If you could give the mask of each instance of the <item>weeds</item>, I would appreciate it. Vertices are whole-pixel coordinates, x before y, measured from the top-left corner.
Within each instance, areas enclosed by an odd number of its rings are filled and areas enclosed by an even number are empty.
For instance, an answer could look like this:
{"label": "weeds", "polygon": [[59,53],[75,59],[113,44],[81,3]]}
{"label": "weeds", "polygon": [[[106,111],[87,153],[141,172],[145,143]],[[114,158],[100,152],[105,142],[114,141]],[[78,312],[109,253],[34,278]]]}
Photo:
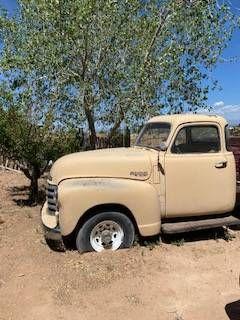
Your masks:
{"label": "weeds", "polygon": [[159,235],[158,237],[154,237],[150,238],[149,239],[144,241],[143,244],[146,247],[150,250],[153,250],[155,247],[160,245],[161,243],[161,238]]}
{"label": "weeds", "polygon": [[179,247],[184,245],[185,241],[183,237],[182,239],[179,239],[171,242],[171,244]]}
{"label": "weeds", "polygon": [[129,295],[127,295],[126,298],[129,303],[135,305],[142,304],[141,300],[140,299],[137,295],[133,294]]}
{"label": "weeds", "polygon": [[234,240],[232,239],[236,238],[236,236],[234,232],[235,231],[233,231],[226,227],[223,227],[223,239],[228,242]]}

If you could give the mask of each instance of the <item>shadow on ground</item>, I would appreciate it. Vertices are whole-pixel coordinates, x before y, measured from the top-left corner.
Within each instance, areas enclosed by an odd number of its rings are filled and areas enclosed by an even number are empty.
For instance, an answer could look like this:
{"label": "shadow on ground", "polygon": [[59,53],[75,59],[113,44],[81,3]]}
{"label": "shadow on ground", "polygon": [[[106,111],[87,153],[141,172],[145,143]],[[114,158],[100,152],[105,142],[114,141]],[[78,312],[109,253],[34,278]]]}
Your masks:
{"label": "shadow on ground", "polygon": [[[163,243],[178,246],[182,246],[188,242],[194,242],[201,241],[214,240],[218,241],[219,239],[223,239],[226,241],[230,241],[233,239],[228,236],[223,228],[216,228],[218,229],[213,229],[197,231],[190,232],[173,235],[160,235],[144,238],[136,236],[133,247],[134,246],[146,247],[152,250]],[[76,250],[75,242],[74,239],[69,239],[65,243],[65,247],[57,241],[53,240],[46,240],[47,244],[51,250],[56,251]],[[239,319],[240,320],[240,316]]]}
{"label": "shadow on ground", "polygon": [[[214,240],[218,241],[218,240],[222,239],[226,241],[231,241],[235,237],[225,229],[221,227],[218,228],[195,231],[185,233],[173,234],[169,235],[163,234],[156,236],[145,238],[137,238],[134,245],[138,245],[148,247],[152,249],[162,243],[174,245],[178,246],[182,246],[186,243],[191,242],[203,241]],[[231,230],[240,230],[239,226],[231,227],[230,231]],[[240,316],[239,319],[240,320]]]}
{"label": "shadow on ground", "polygon": [[15,202],[18,206],[22,207],[27,206],[32,206],[39,205],[43,204],[44,201],[46,196],[45,189],[46,188],[42,187],[39,189],[38,198],[37,202],[33,203],[32,204],[29,200],[29,186],[21,186],[17,187],[15,186],[8,189],[8,190],[13,198],[13,202]]}
{"label": "shadow on ground", "polygon": [[65,252],[66,250],[66,249],[63,243],[62,242],[49,239],[45,239],[46,243],[51,250],[58,252]]}
{"label": "shadow on ground", "polygon": [[[205,241],[212,240],[218,241],[218,240],[222,239],[226,241],[231,241],[235,236],[231,234],[227,228],[227,230],[221,227],[218,228],[188,232],[186,233],[173,234],[169,235],[163,234],[150,237],[142,237],[136,236],[133,246],[147,247],[151,250],[155,248],[163,243],[178,246],[182,246],[186,243],[191,242]],[[64,239],[64,243],[65,245],[64,249],[71,250],[76,250],[76,247],[74,237],[69,239]],[[64,251],[62,246],[59,247],[59,242],[54,240],[50,240],[46,242],[50,248],[55,251]],[[231,227],[230,231],[233,230],[240,230],[240,225],[235,227]]]}
{"label": "shadow on ground", "polygon": [[228,316],[230,320],[240,320],[240,300],[238,300],[233,302],[232,302],[226,305],[225,308],[226,313]]}

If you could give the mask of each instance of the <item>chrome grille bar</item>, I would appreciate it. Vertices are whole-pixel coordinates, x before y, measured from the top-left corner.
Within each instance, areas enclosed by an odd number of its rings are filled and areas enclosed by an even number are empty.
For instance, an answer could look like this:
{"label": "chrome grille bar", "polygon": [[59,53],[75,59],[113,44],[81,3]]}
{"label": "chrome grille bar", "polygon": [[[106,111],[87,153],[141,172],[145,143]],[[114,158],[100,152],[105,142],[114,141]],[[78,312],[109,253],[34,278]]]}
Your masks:
{"label": "chrome grille bar", "polygon": [[57,203],[57,185],[55,185],[48,183],[48,185],[46,189],[46,197],[49,211],[50,211],[54,212],[58,210]]}

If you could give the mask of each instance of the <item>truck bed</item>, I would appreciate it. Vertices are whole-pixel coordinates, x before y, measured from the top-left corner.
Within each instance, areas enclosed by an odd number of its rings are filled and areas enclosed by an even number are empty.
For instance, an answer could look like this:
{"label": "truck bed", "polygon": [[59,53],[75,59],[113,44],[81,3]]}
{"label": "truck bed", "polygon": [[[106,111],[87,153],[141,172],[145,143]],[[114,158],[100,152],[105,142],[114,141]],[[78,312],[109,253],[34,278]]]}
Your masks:
{"label": "truck bed", "polygon": [[240,186],[238,183],[237,187],[237,191],[236,202],[236,206],[240,207]]}
{"label": "truck bed", "polygon": [[240,136],[234,136],[230,138],[230,145],[231,149],[234,154],[236,162],[237,180],[238,181],[237,188],[237,205],[240,206]]}

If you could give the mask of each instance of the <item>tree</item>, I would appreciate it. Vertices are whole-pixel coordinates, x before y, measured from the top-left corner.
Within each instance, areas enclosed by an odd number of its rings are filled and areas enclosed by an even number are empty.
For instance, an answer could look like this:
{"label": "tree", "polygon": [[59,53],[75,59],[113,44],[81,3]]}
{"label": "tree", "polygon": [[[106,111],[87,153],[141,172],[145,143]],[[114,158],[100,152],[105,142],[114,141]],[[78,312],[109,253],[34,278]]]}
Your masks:
{"label": "tree", "polygon": [[[1,99],[0,100],[0,149],[3,154],[11,159],[19,160],[21,169],[25,175],[30,181],[30,189],[29,200],[30,204],[36,204],[38,199],[38,180],[47,168],[50,160],[55,160],[60,156],[66,153],[73,152],[82,148],[77,143],[77,131],[64,128],[60,128],[54,124],[51,109],[45,108],[45,110],[39,109],[36,101],[42,106],[40,99],[37,94],[37,88],[28,89],[31,87],[24,82],[17,85],[17,93],[14,89],[15,83],[20,78],[16,78],[11,83],[8,78],[6,86],[2,86],[0,92]],[[41,98],[47,102],[46,97]]]}
{"label": "tree", "polygon": [[219,59],[238,22],[227,1],[221,1],[221,5],[216,0],[123,0],[119,1],[111,0],[41,0],[35,1],[19,0],[19,14],[10,19],[3,11],[0,22],[2,38],[4,45],[0,64],[4,73],[24,71],[32,80],[44,79],[45,86],[51,94],[50,100],[54,100],[54,116],[60,116],[60,122],[68,121],[76,125],[84,120],[90,131],[91,148],[95,148],[97,128],[107,128],[110,139],[125,120],[129,126],[134,126],[148,117],[163,112],[179,112],[207,107],[207,97],[209,88],[208,73]]}

